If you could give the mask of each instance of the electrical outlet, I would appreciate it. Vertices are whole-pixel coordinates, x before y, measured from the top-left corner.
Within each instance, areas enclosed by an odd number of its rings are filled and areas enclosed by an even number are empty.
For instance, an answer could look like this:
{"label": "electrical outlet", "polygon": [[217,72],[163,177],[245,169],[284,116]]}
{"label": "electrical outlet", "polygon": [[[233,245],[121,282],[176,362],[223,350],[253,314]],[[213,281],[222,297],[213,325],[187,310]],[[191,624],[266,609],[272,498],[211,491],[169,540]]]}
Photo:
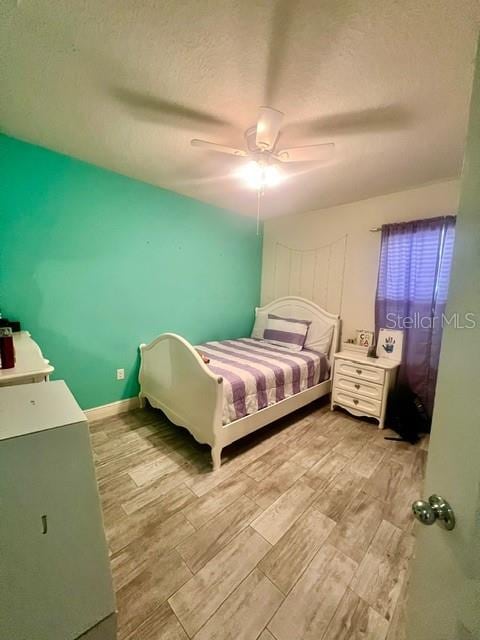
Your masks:
{"label": "electrical outlet", "polygon": [[117,380],[123,380],[125,377],[125,370],[122,368],[118,369],[117,368],[116,376]]}

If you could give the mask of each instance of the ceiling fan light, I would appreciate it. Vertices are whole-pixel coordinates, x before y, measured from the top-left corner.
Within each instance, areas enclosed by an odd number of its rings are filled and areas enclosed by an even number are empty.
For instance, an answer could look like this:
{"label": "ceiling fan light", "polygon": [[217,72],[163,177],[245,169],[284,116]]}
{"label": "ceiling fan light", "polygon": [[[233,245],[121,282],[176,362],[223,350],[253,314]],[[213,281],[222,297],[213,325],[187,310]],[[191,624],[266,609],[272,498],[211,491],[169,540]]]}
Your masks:
{"label": "ceiling fan light", "polygon": [[264,169],[264,182],[265,186],[272,187],[278,185],[282,180],[282,176],[280,171],[277,166],[273,165],[267,165]]}
{"label": "ceiling fan light", "polygon": [[282,179],[281,171],[274,165],[262,164],[255,161],[251,161],[244,165],[237,171],[237,175],[245,181],[250,188],[257,190],[266,187],[273,187],[280,183]]}
{"label": "ceiling fan light", "polygon": [[236,175],[246,182],[249,187],[253,189],[258,189],[261,185],[261,176],[259,164],[254,161],[250,161],[241,167],[236,173]]}

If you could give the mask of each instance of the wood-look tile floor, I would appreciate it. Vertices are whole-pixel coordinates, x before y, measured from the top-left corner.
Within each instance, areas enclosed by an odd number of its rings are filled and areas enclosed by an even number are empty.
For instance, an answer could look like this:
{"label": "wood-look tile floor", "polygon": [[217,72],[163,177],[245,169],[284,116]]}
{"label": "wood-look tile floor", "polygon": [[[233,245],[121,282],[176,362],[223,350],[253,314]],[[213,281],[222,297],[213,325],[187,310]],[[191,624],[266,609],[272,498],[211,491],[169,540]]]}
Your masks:
{"label": "wood-look tile floor", "polygon": [[91,423],[91,435],[117,600],[120,640],[355,640],[403,640],[403,598],[413,542],[412,500],[421,495],[426,449],[425,441],[413,446],[383,439],[392,433],[338,411],[332,413],[323,401],[292,415],[232,445],[223,452],[221,470],[211,473],[209,448],[198,444],[186,431],[170,424],[160,412],[146,409]]}

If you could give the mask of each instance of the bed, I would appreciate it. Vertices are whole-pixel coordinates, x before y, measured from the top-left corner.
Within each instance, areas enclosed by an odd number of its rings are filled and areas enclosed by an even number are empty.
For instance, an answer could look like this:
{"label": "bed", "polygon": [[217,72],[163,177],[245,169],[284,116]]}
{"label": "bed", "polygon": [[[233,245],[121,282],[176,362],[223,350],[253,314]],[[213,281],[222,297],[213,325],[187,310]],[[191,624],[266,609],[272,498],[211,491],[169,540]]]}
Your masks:
{"label": "bed", "polygon": [[[187,428],[198,442],[210,444],[214,471],[220,468],[222,449],[233,442],[329,393],[331,389],[331,366],[333,355],[338,350],[340,319],[307,299],[290,296],[278,299],[265,306],[256,309],[254,328],[251,337],[234,340],[216,341],[194,346],[182,337],[173,333],[164,333],[148,344],[140,344],[139,399],[142,407],[147,399],[151,406],[161,409],[174,424]],[[265,342],[262,338],[269,314],[310,322],[304,349],[293,352],[281,346]]]}

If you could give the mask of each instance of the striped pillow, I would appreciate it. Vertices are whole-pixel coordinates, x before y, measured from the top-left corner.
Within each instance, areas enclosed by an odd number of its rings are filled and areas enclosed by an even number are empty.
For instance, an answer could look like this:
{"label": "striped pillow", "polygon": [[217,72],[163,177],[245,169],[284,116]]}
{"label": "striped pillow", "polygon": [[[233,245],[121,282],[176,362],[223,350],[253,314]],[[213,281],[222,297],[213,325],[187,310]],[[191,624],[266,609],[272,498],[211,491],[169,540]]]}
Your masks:
{"label": "striped pillow", "polygon": [[263,337],[265,341],[280,346],[287,348],[293,351],[298,351],[302,350],[311,321],[280,317],[272,314],[268,314],[267,322]]}

